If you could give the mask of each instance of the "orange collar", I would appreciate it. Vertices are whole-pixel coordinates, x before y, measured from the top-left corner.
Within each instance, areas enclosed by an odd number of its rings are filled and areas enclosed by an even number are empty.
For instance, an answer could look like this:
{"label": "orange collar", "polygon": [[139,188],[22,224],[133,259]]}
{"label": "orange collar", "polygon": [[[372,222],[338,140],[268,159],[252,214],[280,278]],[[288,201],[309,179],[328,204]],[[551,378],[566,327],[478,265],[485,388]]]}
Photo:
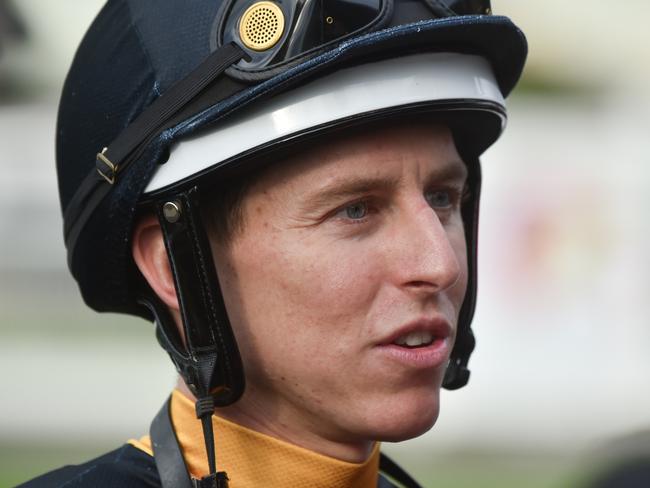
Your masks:
{"label": "orange collar", "polygon": [[[373,488],[377,487],[379,456],[379,444],[377,443],[369,459],[361,464],[351,463],[328,457],[260,433],[214,415],[212,419],[216,442],[215,446],[218,469],[227,471],[231,488],[238,488],[264,486],[269,488],[290,486],[294,488]],[[171,409],[172,421],[190,473],[197,478],[207,474],[207,459],[200,421],[196,419],[193,402],[177,390],[172,393]],[[145,436],[138,440],[129,440],[130,444],[152,455],[150,436]]]}

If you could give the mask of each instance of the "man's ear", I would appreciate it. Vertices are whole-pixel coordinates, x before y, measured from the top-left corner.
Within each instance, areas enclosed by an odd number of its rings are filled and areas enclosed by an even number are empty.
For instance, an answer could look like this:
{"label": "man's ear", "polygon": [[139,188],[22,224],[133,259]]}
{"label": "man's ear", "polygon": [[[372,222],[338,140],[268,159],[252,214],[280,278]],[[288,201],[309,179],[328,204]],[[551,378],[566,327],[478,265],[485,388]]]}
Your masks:
{"label": "man's ear", "polygon": [[146,215],[137,222],[133,233],[132,244],[132,252],[135,263],[151,288],[158,296],[171,310],[173,315],[177,315],[179,306],[170,265],[165,247],[161,228],[157,219],[154,215]]}

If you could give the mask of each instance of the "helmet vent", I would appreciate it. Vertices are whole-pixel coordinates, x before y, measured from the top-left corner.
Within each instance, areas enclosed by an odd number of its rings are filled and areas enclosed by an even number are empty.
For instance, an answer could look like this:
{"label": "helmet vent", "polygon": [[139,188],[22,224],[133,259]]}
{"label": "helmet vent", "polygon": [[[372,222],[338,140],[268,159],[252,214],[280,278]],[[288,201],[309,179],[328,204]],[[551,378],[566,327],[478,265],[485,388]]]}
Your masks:
{"label": "helmet vent", "polygon": [[268,1],[261,1],[252,5],[245,11],[240,20],[239,29],[240,38],[247,48],[257,51],[264,51],[274,46],[280,39],[284,30],[284,15],[281,9],[275,3]]}

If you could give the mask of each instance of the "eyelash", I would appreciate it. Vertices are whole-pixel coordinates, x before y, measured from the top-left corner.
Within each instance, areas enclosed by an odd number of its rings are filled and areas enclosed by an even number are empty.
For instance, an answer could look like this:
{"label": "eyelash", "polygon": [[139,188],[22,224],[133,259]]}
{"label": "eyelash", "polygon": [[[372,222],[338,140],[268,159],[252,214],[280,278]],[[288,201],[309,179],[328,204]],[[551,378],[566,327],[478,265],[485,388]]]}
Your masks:
{"label": "eyelash", "polygon": [[[371,215],[377,212],[377,204],[373,205],[373,198],[369,197],[365,197],[345,204],[334,211],[330,215],[350,225],[358,225],[366,223]],[[442,207],[435,207],[429,204],[432,209],[439,213],[445,213],[450,212],[463,204],[469,199],[470,195],[469,188],[466,186],[461,189],[453,187],[431,189],[426,191],[424,195],[426,200],[428,194],[443,192],[447,194],[449,199],[449,205]],[[352,218],[347,213],[350,208],[361,204],[365,205],[367,211],[362,218]]]}
{"label": "eyelash", "polygon": [[[372,199],[368,198],[363,198],[355,201],[350,202],[339,208],[333,212],[333,217],[344,221],[349,224],[354,225],[358,225],[367,222],[369,214],[375,213],[376,209],[373,209],[371,203]],[[363,217],[358,219],[352,218],[348,215],[342,215],[345,213],[351,208],[355,206],[361,204],[365,205],[366,209],[366,212]]]}
{"label": "eyelash", "polygon": [[445,193],[448,198],[448,205],[439,207],[435,207],[427,200],[432,209],[440,211],[452,210],[460,206],[466,202],[469,197],[469,192],[467,187],[463,187],[462,190],[454,187],[449,187],[445,188],[439,188],[428,190],[425,194],[425,200],[428,194],[441,193]]}

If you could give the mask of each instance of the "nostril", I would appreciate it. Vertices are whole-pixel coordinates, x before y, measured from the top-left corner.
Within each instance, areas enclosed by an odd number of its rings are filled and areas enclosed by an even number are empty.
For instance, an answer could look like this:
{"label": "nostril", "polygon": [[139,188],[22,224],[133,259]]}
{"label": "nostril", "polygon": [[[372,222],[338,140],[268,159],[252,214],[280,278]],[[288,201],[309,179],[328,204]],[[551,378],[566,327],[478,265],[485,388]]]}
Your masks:
{"label": "nostril", "polygon": [[408,273],[404,267],[402,273],[402,283],[411,290],[434,293],[452,288],[457,285],[464,275],[464,271],[457,256],[452,252],[442,258],[427,260],[421,260],[418,264],[411,267]]}
{"label": "nostril", "polygon": [[430,282],[424,281],[413,281],[408,283],[409,286],[416,288],[422,288],[431,287],[435,286]]}

